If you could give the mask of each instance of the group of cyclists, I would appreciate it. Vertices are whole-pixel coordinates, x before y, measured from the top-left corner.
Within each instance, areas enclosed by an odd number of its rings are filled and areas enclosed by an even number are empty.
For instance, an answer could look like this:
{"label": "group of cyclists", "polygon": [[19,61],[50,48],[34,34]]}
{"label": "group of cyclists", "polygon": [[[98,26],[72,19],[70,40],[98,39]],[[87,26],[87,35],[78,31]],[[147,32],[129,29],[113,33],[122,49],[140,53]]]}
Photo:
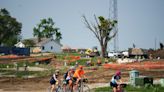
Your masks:
{"label": "group of cyclists", "polygon": [[[74,88],[78,88],[77,87],[77,85],[82,78],[86,78],[85,73],[83,67],[84,66],[80,66],[76,69],[75,67],[70,67],[68,71],[64,74],[64,79],[69,88],[69,89],[74,90]],[[121,73],[122,72],[118,71],[112,76],[110,83],[110,85],[113,89],[113,92],[122,92],[121,85],[119,84],[122,84],[121,77]],[[59,70],[56,70],[52,77],[50,81],[51,87],[51,92],[53,92],[54,88],[55,90],[55,85],[58,84]],[[73,86],[74,84],[74,87]]]}
{"label": "group of cyclists", "polygon": [[[86,78],[85,73],[83,67],[84,66],[79,66],[76,70],[76,68],[72,66],[73,67],[70,67],[68,71],[64,74],[64,81],[66,82],[66,86],[67,84],[70,90],[73,90],[73,88],[77,88],[77,85],[82,78]],[[59,74],[59,70],[56,70],[51,79],[50,80],[51,88],[51,92],[53,92],[54,88],[55,90],[55,85],[57,85],[59,80],[58,78]],[[74,87],[72,86],[75,85]]]}

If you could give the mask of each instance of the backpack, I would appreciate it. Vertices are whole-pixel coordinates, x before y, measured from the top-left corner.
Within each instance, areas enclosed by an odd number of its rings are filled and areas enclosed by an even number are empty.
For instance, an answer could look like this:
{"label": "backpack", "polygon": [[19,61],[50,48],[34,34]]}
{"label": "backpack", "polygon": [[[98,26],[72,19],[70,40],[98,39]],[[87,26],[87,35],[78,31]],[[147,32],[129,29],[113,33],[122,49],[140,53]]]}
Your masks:
{"label": "backpack", "polygon": [[52,76],[49,82],[52,84],[56,82],[55,81],[53,77]]}
{"label": "backpack", "polygon": [[68,71],[65,73],[64,74],[63,78],[66,79],[68,75]]}

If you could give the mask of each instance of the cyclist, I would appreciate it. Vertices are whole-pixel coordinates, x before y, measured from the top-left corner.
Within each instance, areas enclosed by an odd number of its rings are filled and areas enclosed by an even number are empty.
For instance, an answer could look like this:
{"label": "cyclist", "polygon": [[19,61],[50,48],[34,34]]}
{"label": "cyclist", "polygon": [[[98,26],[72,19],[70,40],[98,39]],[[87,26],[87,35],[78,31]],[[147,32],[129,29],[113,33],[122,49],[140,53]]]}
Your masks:
{"label": "cyclist", "polygon": [[50,81],[51,87],[51,91],[49,92],[53,92],[53,91],[55,88],[55,83],[57,86],[58,82],[59,70],[56,70],[52,77],[51,77]]}
{"label": "cyclist", "polygon": [[76,70],[73,76],[73,78],[76,84],[78,84],[78,83],[82,78],[86,78],[85,73],[83,69],[83,66],[79,66],[79,69]]}
{"label": "cyclist", "polygon": [[[113,92],[118,92],[118,90],[121,90],[120,87],[121,82],[122,84],[121,76],[121,72],[119,71],[118,70],[112,78],[110,82],[110,86],[113,88]],[[121,91],[119,91],[119,92],[120,92]]]}
{"label": "cyclist", "polygon": [[67,71],[66,81],[69,86],[70,89],[72,89],[72,81],[74,80],[72,80],[74,72],[75,72],[75,68],[73,66],[71,67],[70,68],[68,72]]}

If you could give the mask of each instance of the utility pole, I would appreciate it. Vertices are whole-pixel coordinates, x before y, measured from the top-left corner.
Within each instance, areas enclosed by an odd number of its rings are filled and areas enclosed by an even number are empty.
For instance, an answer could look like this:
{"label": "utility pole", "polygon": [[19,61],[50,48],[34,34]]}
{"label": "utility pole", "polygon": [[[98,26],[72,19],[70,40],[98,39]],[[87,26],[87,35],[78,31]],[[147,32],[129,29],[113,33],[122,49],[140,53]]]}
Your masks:
{"label": "utility pole", "polygon": [[155,36],[155,46],[154,50],[156,50],[156,40],[157,40]]}
{"label": "utility pole", "polygon": [[[117,4],[117,0],[109,0],[109,19],[112,20],[117,20],[118,21],[118,13]],[[116,36],[115,36],[113,41],[114,43],[114,52],[117,52],[119,50],[119,46],[118,33],[118,23],[117,23],[115,27],[113,29],[113,33],[117,32]]]}

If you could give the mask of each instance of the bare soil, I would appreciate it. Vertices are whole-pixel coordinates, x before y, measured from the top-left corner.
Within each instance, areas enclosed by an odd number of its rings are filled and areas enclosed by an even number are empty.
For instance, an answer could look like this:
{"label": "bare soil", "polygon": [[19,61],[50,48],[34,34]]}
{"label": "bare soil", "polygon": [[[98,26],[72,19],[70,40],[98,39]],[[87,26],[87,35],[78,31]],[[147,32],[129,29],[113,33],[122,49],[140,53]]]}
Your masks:
{"label": "bare soil", "polygon": [[[46,76],[48,77],[36,78],[25,79],[21,78],[13,78],[1,77],[0,80],[0,92],[46,92],[47,88],[50,86],[49,81],[51,77],[52,76]],[[115,72],[116,70],[109,69],[105,69],[101,66],[97,67],[89,67],[91,68],[85,67],[86,75],[89,81],[89,84],[98,83],[96,84],[104,83],[108,83],[110,80],[112,76]],[[164,78],[164,70],[154,70],[148,69],[150,70],[139,70],[139,74],[145,76],[151,76],[155,79],[154,80],[162,78]],[[128,82],[129,80],[129,74],[130,70],[125,70],[127,69],[123,70],[122,71],[122,78],[124,82]],[[63,64],[53,63],[56,67],[61,65]],[[63,75],[60,75],[60,77],[61,79]]]}

